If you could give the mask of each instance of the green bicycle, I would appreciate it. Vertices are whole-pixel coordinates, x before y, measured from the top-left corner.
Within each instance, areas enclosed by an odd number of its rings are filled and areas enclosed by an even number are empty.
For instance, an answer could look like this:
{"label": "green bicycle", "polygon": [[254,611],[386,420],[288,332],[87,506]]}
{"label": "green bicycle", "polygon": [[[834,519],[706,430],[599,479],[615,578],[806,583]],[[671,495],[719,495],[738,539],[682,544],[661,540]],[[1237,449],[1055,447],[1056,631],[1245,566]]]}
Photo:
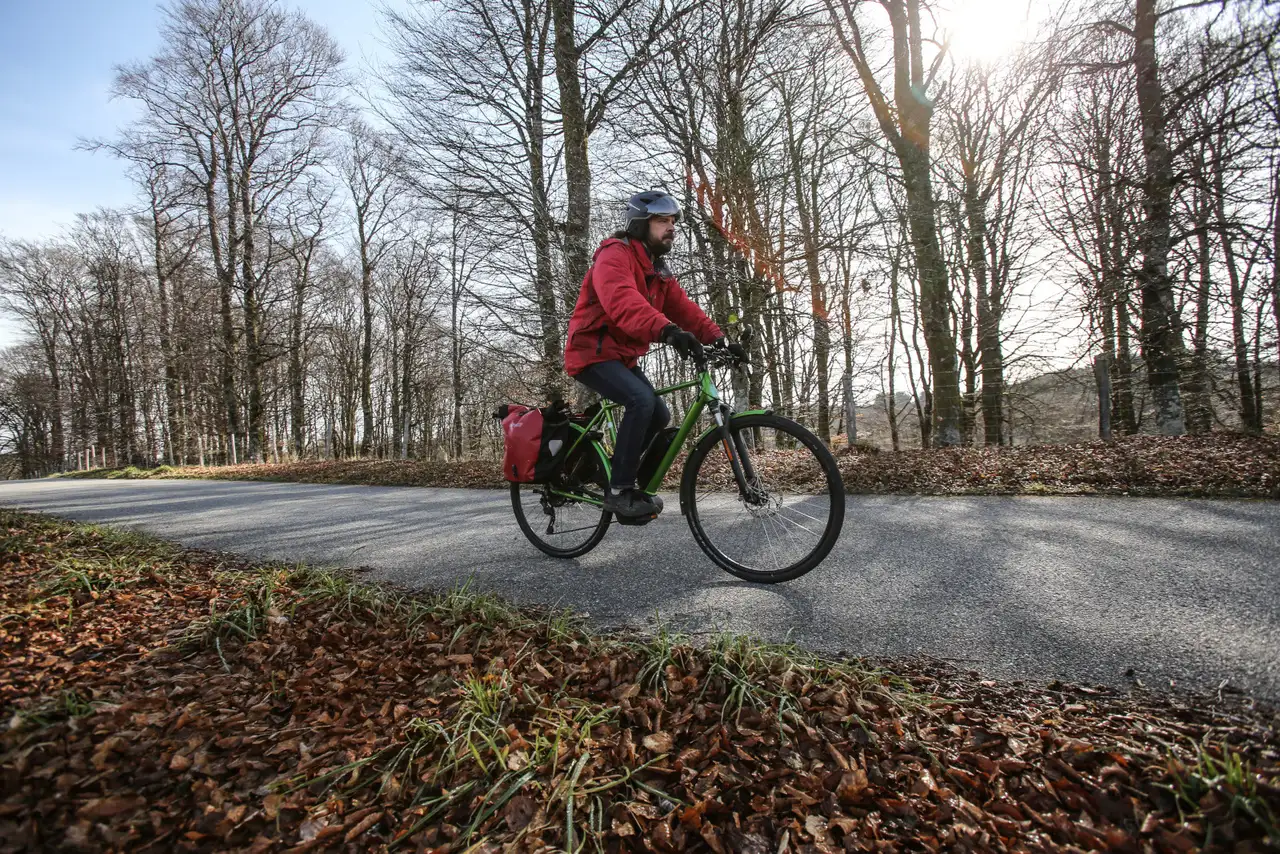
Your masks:
{"label": "green bicycle", "polygon": [[[842,529],[846,493],[836,461],[822,442],[802,425],[763,409],[735,413],[721,400],[710,369],[732,366],[732,357],[721,351],[710,351],[696,363],[698,378],[657,390],[661,396],[697,386],[699,393],[643,490],[656,494],[705,410],[716,422],[698,435],[684,463],[678,502],[698,545],[716,564],[733,575],[752,582],[775,583],[795,579],[817,566],[833,548]],[[584,414],[571,419],[570,447],[562,453],[558,472],[548,484],[512,483],[511,494],[514,512],[522,532],[539,550],[558,558],[581,557],[600,543],[613,519],[602,507],[620,406],[604,401]]]}

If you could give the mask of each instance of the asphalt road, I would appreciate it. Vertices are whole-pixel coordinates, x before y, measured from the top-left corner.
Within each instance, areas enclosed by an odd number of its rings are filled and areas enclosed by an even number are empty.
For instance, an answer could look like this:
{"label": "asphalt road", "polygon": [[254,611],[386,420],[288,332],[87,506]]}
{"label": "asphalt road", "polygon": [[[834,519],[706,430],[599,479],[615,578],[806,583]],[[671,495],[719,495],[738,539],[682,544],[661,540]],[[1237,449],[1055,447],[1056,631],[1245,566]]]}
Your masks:
{"label": "asphalt road", "polygon": [[722,572],[700,553],[671,496],[666,515],[644,528],[612,528],[602,544],[585,557],[567,562],[542,556],[518,531],[506,493],[462,490],[164,480],[142,481],[48,481],[0,482],[0,506],[38,510],[70,518],[140,529],[186,545],[314,564],[373,567],[370,578],[438,589],[466,580],[520,602],[560,605],[587,612],[598,624],[652,627],[655,618],[684,631],[732,630],[827,651],[878,658],[922,654],[947,659],[995,678],[1128,686],[1136,676],[1149,688],[1237,689],[1261,698],[1280,701],[1280,502],[1053,497],[850,497],[842,538],[827,561],[802,579],[773,587],[744,583]]}

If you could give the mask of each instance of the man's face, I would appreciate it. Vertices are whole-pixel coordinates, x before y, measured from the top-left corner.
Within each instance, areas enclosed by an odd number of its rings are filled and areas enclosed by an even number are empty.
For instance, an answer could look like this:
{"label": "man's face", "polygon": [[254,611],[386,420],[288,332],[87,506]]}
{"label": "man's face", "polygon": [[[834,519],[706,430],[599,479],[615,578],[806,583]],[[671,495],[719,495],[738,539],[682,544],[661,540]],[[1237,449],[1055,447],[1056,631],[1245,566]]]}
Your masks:
{"label": "man's face", "polygon": [[660,246],[669,251],[673,245],[676,231],[675,227],[676,219],[672,216],[656,215],[649,218],[649,243],[654,246]]}

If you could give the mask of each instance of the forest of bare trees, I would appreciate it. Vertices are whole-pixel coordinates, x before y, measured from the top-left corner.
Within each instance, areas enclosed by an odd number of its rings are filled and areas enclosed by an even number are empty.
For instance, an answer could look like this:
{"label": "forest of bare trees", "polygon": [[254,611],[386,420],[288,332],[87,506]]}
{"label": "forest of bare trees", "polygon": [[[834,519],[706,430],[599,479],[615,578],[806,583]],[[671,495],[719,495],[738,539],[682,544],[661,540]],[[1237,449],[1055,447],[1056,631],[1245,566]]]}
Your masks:
{"label": "forest of bare trees", "polygon": [[[687,210],[673,264],[687,290],[733,337],[745,330],[757,371],[731,380],[734,403],[769,406],[805,422],[826,441],[856,441],[859,422],[875,411],[895,447],[1012,443],[1019,382],[1051,372],[1096,380],[1102,435],[1274,429],[1280,342],[1280,17],[1273,2],[1093,0],[1041,15],[1027,39],[1000,58],[981,60],[951,51],[947,5],[913,0],[446,0],[383,13],[387,62],[357,70],[323,28],[276,0],[170,0],[157,53],[116,69],[113,93],[139,108],[140,120],[110,137],[83,142],[133,178],[136,205],[83,212],[66,231],[35,241],[0,239],[0,308],[20,321],[23,341],[0,354],[0,451],[14,476],[82,467],[348,457],[457,459],[494,453],[494,405],[577,394],[562,365],[565,326],[596,242],[615,228],[627,194],[656,186],[678,196]],[[674,380],[688,370],[658,351],[645,363],[655,380]]]}

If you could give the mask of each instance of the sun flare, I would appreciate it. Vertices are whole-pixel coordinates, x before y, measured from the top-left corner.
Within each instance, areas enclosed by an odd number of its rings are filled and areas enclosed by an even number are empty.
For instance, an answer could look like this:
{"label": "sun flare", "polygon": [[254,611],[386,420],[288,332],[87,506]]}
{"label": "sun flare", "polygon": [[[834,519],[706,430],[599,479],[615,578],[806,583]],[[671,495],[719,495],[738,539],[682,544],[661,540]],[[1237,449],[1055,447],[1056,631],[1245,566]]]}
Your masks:
{"label": "sun flare", "polygon": [[949,50],[957,59],[988,64],[1011,54],[1028,35],[1030,27],[1029,6],[1026,0],[958,0],[953,10],[939,21],[950,40]]}

